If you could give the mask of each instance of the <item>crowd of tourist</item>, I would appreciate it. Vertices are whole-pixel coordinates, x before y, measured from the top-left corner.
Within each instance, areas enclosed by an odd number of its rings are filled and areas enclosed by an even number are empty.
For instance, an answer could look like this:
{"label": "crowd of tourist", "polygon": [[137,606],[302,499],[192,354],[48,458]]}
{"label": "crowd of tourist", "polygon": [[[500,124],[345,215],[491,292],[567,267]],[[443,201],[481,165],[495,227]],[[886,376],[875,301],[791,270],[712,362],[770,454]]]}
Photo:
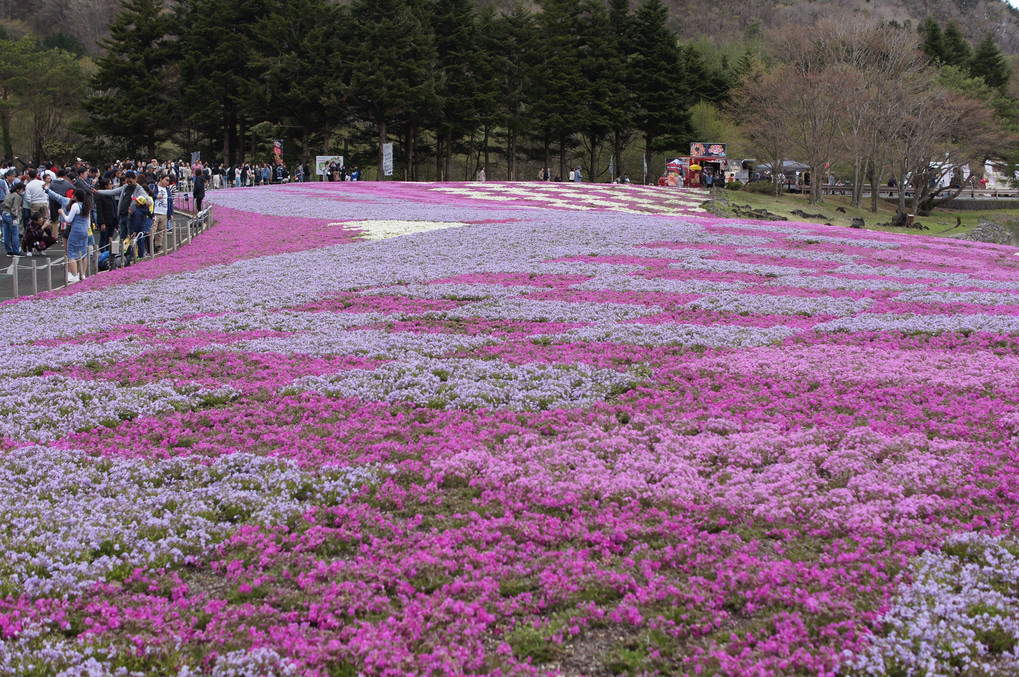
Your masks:
{"label": "crowd of tourist", "polygon": [[166,232],[172,222],[175,189],[201,190],[203,172],[182,162],[137,161],[127,160],[100,167],[80,159],[65,165],[48,162],[35,163],[17,158],[0,161],[0,218],[4,251],[11,256],[39,256],[62,241],[68,264],[68,283],[78,282],[87,271],[80,263],[91,251],[98,251],[101,261],[111,257],[111,243],[116,240],[121,243],[125,263],[130,263],[134,256],[142,257],[159,252],[164,245]]}
{"label": "crowd of tourist", "polygon": [[[172,229],[175,195],[193,196],[195,212],[201,212],[206,190],[287,182],[292,179],[284,164],[241,164],[224,167],[221,163],[206,167],[198,163],[125,160],[100,166],[78,159],[73,163],[35,162],[16,158],[0,160],[0,234],[5,252],[10,256],[39,256],[60,246],[68,261],[68,283],[78,282],[87,272],[81,261],[92,252],[98,252],[100,267],[108,266],[114,250],[121,252],[120,264],[129,265],[135,260],[159,253],[166,245],[167,232]],[[292,178],[296,181],[309,180],[308,171],[298,164]]]}

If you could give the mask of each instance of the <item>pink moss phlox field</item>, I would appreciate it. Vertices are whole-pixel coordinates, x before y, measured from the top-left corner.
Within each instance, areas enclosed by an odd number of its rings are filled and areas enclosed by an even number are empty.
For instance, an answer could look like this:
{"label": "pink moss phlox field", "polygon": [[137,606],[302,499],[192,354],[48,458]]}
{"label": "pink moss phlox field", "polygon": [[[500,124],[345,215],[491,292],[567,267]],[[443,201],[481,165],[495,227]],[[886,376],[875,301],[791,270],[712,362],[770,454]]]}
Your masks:
{"label": "pink moss phlox field", "polygon": [[[0,511],[5,518],[0,588],[0,674],[249,675],[835,675],[946,674],[1007,675],[1019,673],[1019,311],[1019,257],[1008,247],[801,224],[720,219],[700,212],[701,192],[631,186],[493,183],[324,183],[210,191],[218,223],[185,250],[51,294],[0,306],[0,337],[7,357],[0,365]],[[396,238],[366,239],[380,223]]]}

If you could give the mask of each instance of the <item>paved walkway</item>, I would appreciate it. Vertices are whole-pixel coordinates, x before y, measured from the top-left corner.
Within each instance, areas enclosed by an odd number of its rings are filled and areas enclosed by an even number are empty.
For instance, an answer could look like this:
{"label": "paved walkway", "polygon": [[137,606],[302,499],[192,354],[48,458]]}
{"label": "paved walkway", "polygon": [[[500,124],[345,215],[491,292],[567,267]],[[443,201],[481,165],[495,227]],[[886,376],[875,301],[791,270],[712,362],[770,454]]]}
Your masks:
{"label": "paved walkway", "polygon": [[[64,247],[61,240],[49,250],[41,253],[33,253],[33,257],[10,257],[0,247],[0,302],[11,299],[15,297],[14,268],[17,261],[18,296],[24,297],[62,287],[66,279]],[[174,220],[178,228],[187,223],[191,215],[175,212]],[[146,265],[144,260],[136,265]],[[33,281],[33,266],[35,270]],[[100,270],[99,275],[105,274]]]}

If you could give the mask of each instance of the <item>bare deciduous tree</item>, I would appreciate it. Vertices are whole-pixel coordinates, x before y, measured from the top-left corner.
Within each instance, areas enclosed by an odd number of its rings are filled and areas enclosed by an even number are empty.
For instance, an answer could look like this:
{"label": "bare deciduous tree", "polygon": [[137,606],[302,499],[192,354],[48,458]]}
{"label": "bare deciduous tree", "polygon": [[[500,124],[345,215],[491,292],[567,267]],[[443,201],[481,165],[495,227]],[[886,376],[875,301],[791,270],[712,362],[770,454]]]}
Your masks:
{"label": "bare deciduous tree", "polygon": [[787,128],[788,122],[784,98],[787,91],[785,85],[786,75],[783,69],[778,68],[766,71],[758,65],[743,76],[737,87],[730,110],[734,118],[745,130],[749,147],[759,159],[771,165],[774,194],[778,196],[782,187],[782,168],[789,156],[789,136]]}

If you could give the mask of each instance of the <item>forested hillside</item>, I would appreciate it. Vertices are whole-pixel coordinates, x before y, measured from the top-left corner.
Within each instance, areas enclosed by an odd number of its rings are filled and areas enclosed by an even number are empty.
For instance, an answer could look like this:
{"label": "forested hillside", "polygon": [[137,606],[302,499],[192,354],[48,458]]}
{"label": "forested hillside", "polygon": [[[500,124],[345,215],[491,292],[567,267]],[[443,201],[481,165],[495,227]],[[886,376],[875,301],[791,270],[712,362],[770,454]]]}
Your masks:
{"label": "forested hillside", "polygon": [[[917,24],[929,14],[944,23],[953,20],[959,23],[966,37],[974,43],[990,32],[1007,55],[1019,55],[1019,12],[1002,0],[732,0],[722,3],[712,0],[670,0],[665,3],[670,15],[669,26],[684,40],[703,38],[714,44],[728,44],[754,38],[761,29],[772,28],[791,23],[801,24],[836,9],[851,9],[878,20]],[[100,50],[98,40],[108,34],[108,26],[119,9],[119,3],[108,0],[0,0],[0,19],[20,21],[51,43],[73,45],[95,56]],[[517,3],[534,10],[537,4],[534,0],[475,0],[479,9],[488,6],[507,13]]]}
{"label": "forested hillside", "polygon": [[670,24],[684,39],[704,38],[717,44],[753,38],[762,30],[788,25],[807,25],[815,19],[837,11],[859,12],[865,18],[916,26],[928,15],[944,23],[956,21],[966,38],[975,43],[990,32],[1007,54],[1019,54],[1019,12],[1002,0],[733,0],[723,3],[712,0],[669,0]]}

